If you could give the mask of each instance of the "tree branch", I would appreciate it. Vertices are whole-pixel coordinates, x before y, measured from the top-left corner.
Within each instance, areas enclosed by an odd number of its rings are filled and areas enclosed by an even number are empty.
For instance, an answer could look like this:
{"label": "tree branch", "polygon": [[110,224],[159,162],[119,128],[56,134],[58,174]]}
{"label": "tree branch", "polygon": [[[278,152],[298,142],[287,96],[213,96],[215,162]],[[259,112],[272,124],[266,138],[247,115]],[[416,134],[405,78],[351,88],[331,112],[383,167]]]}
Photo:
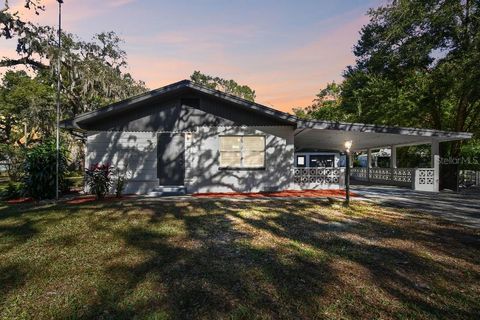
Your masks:
{"label": "tree branch", "polygon": [[0,61],[0,68],[5,67],[10,67],[18,65],[23,65],[30,66],[37,70],[42,69],[42,70],[50,68],[49,67],[49,66],[44,64],[44,63],[37,61],[27,57],[23,57],[25,58],[16,59],[12,59],[6,58]]}

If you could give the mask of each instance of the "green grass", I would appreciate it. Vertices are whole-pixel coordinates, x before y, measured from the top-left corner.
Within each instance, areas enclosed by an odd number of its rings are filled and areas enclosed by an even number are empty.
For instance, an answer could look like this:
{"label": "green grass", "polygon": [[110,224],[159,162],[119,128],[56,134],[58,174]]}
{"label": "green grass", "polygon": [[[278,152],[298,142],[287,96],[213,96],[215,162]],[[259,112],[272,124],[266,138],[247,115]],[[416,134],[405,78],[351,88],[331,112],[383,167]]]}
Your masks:
{"label": "green grass", "polygon": [[231,202],[211,200],[176,202],[160,202],[153,200],[125,200],[117,202],[100,202],[77,205],[0,205],[0,319],[163,319],[299,319],[421,318],[474,319],[480,313],[480,243],[478,231],[454,225],[427,215],[397,211],[359,203],[348,209],[337,205],[310,200],[242,201]]}

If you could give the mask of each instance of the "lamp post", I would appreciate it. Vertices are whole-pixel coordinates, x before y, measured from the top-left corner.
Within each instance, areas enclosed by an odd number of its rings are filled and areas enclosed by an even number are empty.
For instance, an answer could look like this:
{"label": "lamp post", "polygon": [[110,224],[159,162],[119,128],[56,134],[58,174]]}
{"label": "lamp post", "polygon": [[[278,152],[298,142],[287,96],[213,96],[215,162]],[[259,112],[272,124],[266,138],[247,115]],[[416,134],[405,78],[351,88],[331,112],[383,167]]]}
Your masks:
{"label": "lamp post", "polygon": [[346,206],[349,206],[350,198],[350,150],[352,146],[352,142],[351,140],[347,140],[344,144],[346,152],[346,172],[345,176],[346,202],[345,201]]}
{"label": "lamp post", "polygon": [[58,4],[58,47],[57,70],[57,90],[56,121],[56,178],[55,185],[56,191],[55,189],[56,200],[60,199],[59,198],[59,175],[60,141],[60,131],[59,127],[60,117],[60,101],[61,81],[60,77],[61,77],[61,20],[61,6],[64,0],[57,0]]}

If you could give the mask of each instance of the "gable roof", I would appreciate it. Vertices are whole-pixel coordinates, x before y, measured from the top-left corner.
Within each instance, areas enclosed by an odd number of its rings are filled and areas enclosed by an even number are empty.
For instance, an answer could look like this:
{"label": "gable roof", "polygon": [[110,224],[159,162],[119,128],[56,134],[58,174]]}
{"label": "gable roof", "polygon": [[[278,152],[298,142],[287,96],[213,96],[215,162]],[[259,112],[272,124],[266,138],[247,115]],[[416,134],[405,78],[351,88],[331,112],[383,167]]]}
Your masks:
{"label": "gable roof", "polygon": [[135,107],[139,104],[155,98],[174,94],[183,90],[192,90],[196,92],[208,95],[233,104],[250,112],[254,112],[280,121],[290,125],[296,125],[298,118],[294,116],[254,102],[240,98],[236,96],[217,90],[212,89],[196,84],[189,80],[183,80],[178,82],[120,101],[99,109],[84,113],[72,119],[62,121],[62,127],[82,131],[79,124],[83,122],[87,122],[107,116],[112,116]]}
{"label": "gable roof", "polygon": [[355,123],[338,122],[321,120],[309,120],[301,119],[291,114],[274,109],[258,103],[243,99],[231,94],[209,88],[195,83],[189,80],[184,80],[120,101],[96,110],[84,113],[72,119],[65,120],[61,122],[61,126],[70,130],[83,131],[79,124],[115,115],[121,112],[127,111],[151,99],[175,94],[184,90],[188,90],[214,97],[242,108],[247,112],[251,112],[272,118],[281,122],[287,125],[293,125],[299,131],[309,130],[313,129],[320,130],[331,130],[370,133],[379,133],[426,137],[448,140],[452,140],[471,139],[473,134],[465,132],[456,132],[408,127],[400,127]]}

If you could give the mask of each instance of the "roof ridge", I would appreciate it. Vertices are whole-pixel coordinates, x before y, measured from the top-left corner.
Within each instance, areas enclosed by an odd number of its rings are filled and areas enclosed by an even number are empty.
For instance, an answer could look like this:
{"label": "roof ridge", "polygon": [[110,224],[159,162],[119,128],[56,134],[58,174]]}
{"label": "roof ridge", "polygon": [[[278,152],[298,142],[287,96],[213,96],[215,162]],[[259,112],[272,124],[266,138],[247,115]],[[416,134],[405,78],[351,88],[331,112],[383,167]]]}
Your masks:
{"label": "roof ridge", "polygon": [[143,101],[165,93],[184,88],[187,88],[222,99],[227,100],[238,105],[240,105],[254,112],[261,112],[267,116],[276,118],[292,124],[296,124],[297,118],[292,115],[270,107],[251,101],[242,98],[226,92],[210,88],[204,85],[196,83],[188,79],[184,79],[168,85],[139,94],[94,110],[83,113],[73,118],[66,119],[62,121],[62,124],[71,124],[75,125],[77,122],[81,122],[93,117],[119,109],[123,109]]}

